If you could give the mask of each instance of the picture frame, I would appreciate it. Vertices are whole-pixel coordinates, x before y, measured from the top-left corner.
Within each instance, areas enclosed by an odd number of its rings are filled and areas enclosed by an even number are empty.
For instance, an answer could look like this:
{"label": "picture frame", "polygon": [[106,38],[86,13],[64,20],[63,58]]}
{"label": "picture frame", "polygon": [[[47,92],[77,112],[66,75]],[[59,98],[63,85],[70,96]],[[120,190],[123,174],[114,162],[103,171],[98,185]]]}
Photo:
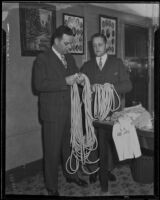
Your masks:
{"label": "picture frame", "polygon": [[55,6],[47,5],[43,3],[19,3],[19,8],[20,26],[20,30],[21,50],[21,56],[37,56],[37,55],[45,50],[50,47],[50,40],[53,33],[56,28],[56,8]]}
{"label": "picture frame", "polygon": [[80,16],[74,15],[63,13],[63,25],[65,25],[71,28],[73,32],[74,36],[74,40],[73,45],[72,44],[70,51],[69,49],[69,53],[73,54],[82,55],[84,54],[84,17]]}
{"label": "picture frame", "polygon": [[99,18],[99,32],[105,35],[107,40],[107,44],[108,48],[107,53],[110,55],[116,55],[117,51],[117,18],[113,17],[111,17],[104,15],[100,15]]}

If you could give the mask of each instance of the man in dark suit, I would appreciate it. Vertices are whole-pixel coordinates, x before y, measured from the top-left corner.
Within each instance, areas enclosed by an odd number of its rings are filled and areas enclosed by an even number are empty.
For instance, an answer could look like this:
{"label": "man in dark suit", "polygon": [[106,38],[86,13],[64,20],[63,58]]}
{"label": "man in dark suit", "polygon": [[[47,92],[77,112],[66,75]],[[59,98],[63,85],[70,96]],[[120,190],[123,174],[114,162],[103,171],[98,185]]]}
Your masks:
{"label": "man in dark suit", "polygon": [[67,172],[65,167],[67,159],[70,155],[70,137],[71,109],[70,86],[74,84],[77,80],[77,76],[74,74],[78,72],[74,58],[68,52],[73,40],[73,35],[72,31],[69,27],[61,26],[57,28],[51,39],[51,48],[42,53],[38,55],[35,61],[34,70],[34,75],[33,79],[35,88],[39,93],[40,113],[40,117],[42,121],[43,128],[44,148],[45,179],[46,184],[49,194],[57,196],[59,195],[58,190],[58,170],[60,158],[62,152],[64,174],[66,177],[68,182],[73,182],[81,186],[86,186],[87,183],[83,180],[79,178],[77,174],[72,175]]}
{"label": "man in dark suit", "polygon": [[[85,63],[84,64],[81,69],[81,72],[87,75],[90,81],[93,92],[94,90],[94,84],[100,84],[109,83],[114,85],[115,89],[119,95],[120,96],[125,93],[130,91],[132,89],[132,85],[124,66],[122,61],[119,59],[113,56],[109,56],[107,53],[107,48],[108,48],[107,44],[106,37],[102,34],[97,33],[92,36],[92,40],[91,40],[93,47],[95,58],[92,59]],[[106,156],[108,160],[107,164],[106,162],[107,169],[109,169],[108,174],[108,179],[115,182],[116,178],[111,172],[115,165],[115,161],[112,155],[112,153],[109,153],[114,151],[113,144],[105,144],[108,148],[108,152],[104,152],[104,156]],[[91,183],[96,181],[96,174],[94,174],[90,176],[90,181]],[[85,83],[84,82],[83,78],[80,78],[79,83],[83,85]],[[94,157],[96,157],[96,153],[92,152],[95,154],[90,154]],[[107,141],[108,140],[104,140],[104,142]],[[91,159],[96,160],[96,158],[92,159],[94,158]],[[100,134],[99,137],[101,137]]]}

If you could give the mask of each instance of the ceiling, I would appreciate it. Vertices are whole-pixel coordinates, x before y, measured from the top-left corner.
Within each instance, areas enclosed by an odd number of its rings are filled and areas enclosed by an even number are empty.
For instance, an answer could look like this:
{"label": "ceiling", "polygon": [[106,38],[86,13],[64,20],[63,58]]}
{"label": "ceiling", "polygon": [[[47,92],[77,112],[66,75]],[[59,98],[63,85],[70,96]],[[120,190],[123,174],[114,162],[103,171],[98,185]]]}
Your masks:
{"label": "ceiling", "polygon": [[[55,3],[51,3],[49,2],[48,4],[56,5],[56,9],[58,10],[65,9],[69,7],[71,7],[81,5],[85,6],[86,5],[92,5],[100,7],[107,8],[115,10],[120,11],[127,13],[134,14],[139,16],[148,17],[152,19],[156,24],[159,24],[159,8],[160,6],[158,0],[157,2],[151,3],[100,3],[83,3],[75,2]],[[17,8],[19,7],[18,3],[2,3],[3,9],[1,10],[8,11],[12,9]]]}
{"label": "ceiling", "polygon": [[88,3],[92,5],[101,7],[106,8],[112,9],[128,13],[133,14],[134,14],[145,17],[154,18],[159,18],[159,3],[157,0],[157,3]]}

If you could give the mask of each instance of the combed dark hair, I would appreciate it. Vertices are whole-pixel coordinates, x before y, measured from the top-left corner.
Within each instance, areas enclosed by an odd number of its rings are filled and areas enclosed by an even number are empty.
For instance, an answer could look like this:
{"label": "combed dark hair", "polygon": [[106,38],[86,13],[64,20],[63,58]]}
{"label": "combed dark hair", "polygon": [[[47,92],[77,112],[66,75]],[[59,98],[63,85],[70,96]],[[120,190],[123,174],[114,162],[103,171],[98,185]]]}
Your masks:
{"label": "combed dark hair", "polygon": [[71,30],[68,26],[64,26],[62,25],[58,27],[53,34],[51,38],[51,47],[54,43],[55,38],[60,38],[58,39],[62,38],[63,34],[69,35],[73,35],[72,28]]}
{"label": "combed dark hair", "polygon": [[91,38],[91,42],[93,42],[93,39],[97,37],[101,37],[105,42],[106,44],[107,40],[104,34],[100,33],[98,33],[94,34]]}

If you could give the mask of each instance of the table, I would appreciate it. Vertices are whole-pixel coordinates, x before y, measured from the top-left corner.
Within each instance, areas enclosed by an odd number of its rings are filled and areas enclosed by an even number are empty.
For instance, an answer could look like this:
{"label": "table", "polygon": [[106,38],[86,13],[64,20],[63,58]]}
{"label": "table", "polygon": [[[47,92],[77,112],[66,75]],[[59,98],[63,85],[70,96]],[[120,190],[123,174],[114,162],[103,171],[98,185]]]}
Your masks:
{"label": "table", "polygon": [[[109,121],[97,121],[99,120],[93,122],[93,124],[97,131],[97,135],[99,144],[99,149],[100,167],[99,174],[101,189],[106,192],[108,191],[108,171],[113,169],[118,163],[119,161],[118,157],[114,143],[112,136],[112,131],[113,123],[115,122]],[[151,150],[155,149],[154,148],[154,131],[152,130],[150,131],[137,129],[137,133],[139,140],[141,148],[147,148]],[[147,142],[150,141],[149,143]]]}

